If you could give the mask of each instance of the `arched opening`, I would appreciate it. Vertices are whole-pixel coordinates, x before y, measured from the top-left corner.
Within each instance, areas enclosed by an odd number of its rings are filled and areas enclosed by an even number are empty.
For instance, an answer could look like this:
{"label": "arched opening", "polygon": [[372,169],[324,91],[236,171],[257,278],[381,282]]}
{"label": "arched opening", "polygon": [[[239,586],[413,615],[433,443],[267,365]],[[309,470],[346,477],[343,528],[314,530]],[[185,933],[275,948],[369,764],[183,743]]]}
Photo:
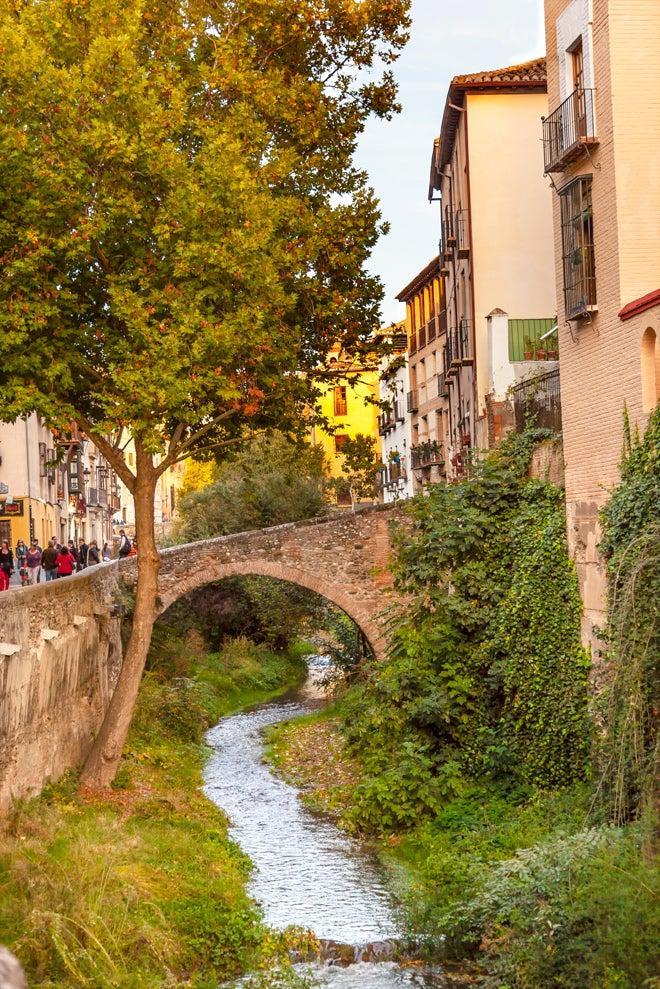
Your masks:
{"label": "arched opening", "polygon": [[653,411],[660,399],[660,347],[658,343],[656,331],[649,326],[642,335],[641,352],[641,371],[642,403],[643,411],[649,413]]}
{"label": "arched opening", "polygon": [[274,561],[246,560],[242,562],[219,563],[193,570],[162,595],[160,607],[161,614],[177,600],[206,585],[234,577],[268,577],[304,588],[317,594],[346,614],[360,630],[370,651],[379,659],[383,658],[385,650],[385,635],[379,621],[379,614],[363,598],[346,588],[342,581],[330,582],[323,575]]}
{"label": "arched opening", "polygon": [[351,680],[364,661],[373,658],[374,652],[364,631],[347,612],[326,597],[295,582],[271,576],[235,574],[216,579],[202,580],[163,607],[154,628],[147,668],[148,676],[160,683],[170,683],[175,694],[188,681],[202,682],[226,699],[247,691],[249,696],[300,683],[308,668],[314,670],[313,678],[320,675],[325,686]]}
{"label": "arched opening", "polygon": [[247,639],[276,651],[285,651],[303,640],[309,643],[312,650],[333,656],[338,665],[347,669],[374,654],[365,633],[348,612],[317,592],[292,581],[261,575],[236,575],[203,584],[174,601],[158,620],[164,623],[174,620],[183,625],[191,624],[202,634],[208,646],[214,651],[220,650],[226,642],[235,639]]}

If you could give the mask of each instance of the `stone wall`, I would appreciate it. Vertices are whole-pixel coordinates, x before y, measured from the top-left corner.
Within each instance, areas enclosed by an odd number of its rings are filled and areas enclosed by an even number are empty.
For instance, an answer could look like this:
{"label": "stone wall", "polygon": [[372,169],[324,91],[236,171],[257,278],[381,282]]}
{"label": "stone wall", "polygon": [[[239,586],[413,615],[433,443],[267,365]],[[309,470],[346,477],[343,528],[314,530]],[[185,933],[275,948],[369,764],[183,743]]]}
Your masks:
{"label": "stone wall", "polygon": [[[67,579],[0,594],[0,810],[6,809],[12,799],[38,793],[45,783],[82,764],[103,718],[121,667],[120,619],[115,608],[138,577],[136,559],[101,565]],[[289,581],[318,592],[345,611],[359,625],[377,656],[382,656],[385,646],[384,621],[398,601],[391,588],[390,559],[390,522],[403,514],[398,506],[378,506],[371,509],[336,513],[324,519],[279,526],[171,548],[162,552],[159,582],[159,611],[163,611],[178,598],[207,583],[236,575],[265,575]]]}
{"label": "stone wall", "polygon": [[36,794],[47,780],[58,778],[65,770],[81,764],[100,725],[122,664],[119,619],[112,614],[118,595],[117,564],[105,564],[65,580],[7,592],[0,596],[0,810],[5,809],[13,798]]}

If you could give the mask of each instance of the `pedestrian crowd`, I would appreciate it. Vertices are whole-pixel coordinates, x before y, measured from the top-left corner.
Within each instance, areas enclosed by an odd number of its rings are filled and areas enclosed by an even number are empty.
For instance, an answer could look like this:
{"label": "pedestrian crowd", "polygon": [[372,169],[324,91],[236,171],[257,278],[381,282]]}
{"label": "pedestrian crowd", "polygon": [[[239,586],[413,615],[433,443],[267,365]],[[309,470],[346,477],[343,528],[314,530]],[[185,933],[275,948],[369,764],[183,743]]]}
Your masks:
{"label": "pedestrian crowd", "polygon": [[[18,571],[21,586],[40,584],[42,573],[46,582],[67,576],[113,558],[113,549],[107,541],[100,550],[96,540],[91,540],[88,545],[82,537],[77,544],[72,540],[65,544],[58,541],[54,535],[44,550],[40,547],[38,541],[33,540],[28,547],[22,539],[18,540],[14,552],[6,539],[0,543],[0,591],[9,589],[11,575]],[[137,541],[130,539],[121,528],[117,556],[121,558],[137,555]]]}

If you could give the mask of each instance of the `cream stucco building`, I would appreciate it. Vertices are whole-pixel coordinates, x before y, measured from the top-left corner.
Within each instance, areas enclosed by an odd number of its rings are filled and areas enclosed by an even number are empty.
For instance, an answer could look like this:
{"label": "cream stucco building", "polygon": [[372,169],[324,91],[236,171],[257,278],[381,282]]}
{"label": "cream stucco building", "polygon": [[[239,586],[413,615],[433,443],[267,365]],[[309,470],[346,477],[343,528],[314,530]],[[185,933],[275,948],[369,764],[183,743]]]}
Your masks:
{"label": "cream stucco building", "polygon": [[35,413],[26,418],[0,424],[0,539],[7,539],[14,549],[19,538],[27,542],[35,539],[43,548],[53,535],[62,542],[72,539],[96,539],[100,545],[112,539],[112,515],[119,506],[119,488],[116,476],[106,463],[100,451],[74,427],[66,434],[54,435]]}
{"label": "cream stucco building", "polygon": [[[547,112],[545,59],[539,58],[520,65],[454,77],[446,99],[440,135],[433,148],[429,198],[440,202],[441,230],[440,272],[442,283],[436,350],[442,351],[442,363],[438,362],[438,391],[444,400],[443,429],[448,476],[461,474],[469,447],[487,447],[496,441],[506,424],[499,421],[507,387],[517,379],[538,369],[535,357],[546,358],[537,336],[546,328],[554,326],[556,307],[553,271],[552,211],[544,178],[542,148],[538,133],[538,118]],[[516,336],[521,326],[533,337],[523,343]],[[531,354],[524,356],[529,342]],[[428,330],[424,336],[428,348]]]}
{"label": "cream stucco building", "polygon": [[660,1],[652,0],[545,0],[549,111],[542,125],[545,170],[553,185],[554,243],[569,544],[578,567],[584,604],[583,639],[599,649],[598,628],[603,625],[606,587],[603,565],[598,552],[598,512],[616,482],[623,441],[622,425],[625,404],[633,424],[641,429],[658,400],[660,381],[660,20]]}

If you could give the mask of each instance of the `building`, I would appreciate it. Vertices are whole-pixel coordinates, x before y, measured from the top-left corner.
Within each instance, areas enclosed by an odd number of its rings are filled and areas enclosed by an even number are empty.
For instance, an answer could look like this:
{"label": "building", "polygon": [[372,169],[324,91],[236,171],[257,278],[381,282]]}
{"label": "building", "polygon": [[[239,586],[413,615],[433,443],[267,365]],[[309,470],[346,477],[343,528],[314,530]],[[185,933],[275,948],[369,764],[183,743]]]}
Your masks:
{"label": "building", "polygon": [[569,544],[578,568],[584,605],[583,640],[598,649],[597,628],[604,624],[606,586],[604,569],[598,553],[598,511],[618,477],[624,405],[633,424],[642,429],[658,400],[660,380],[660,109],[660,2],[653,0],[545,0],[549,108],[542,125],[545,174],[553,181],[554,240],[568,530]]}
{"label": "building", "polygon": [[[506,408],[507,390],[515,381],[532,373],[557,349],[551,338],[556,309],[553,273],[552,213],[542,172],[542,149],[538,134],[538,116],[547,112],[545,59],[540,58],[516,66],[454,77],[446,98],[440,134],[433,147],[428,199],[440,202],[441,226],[440,256],[399,295],[412,309],[416,366],[435,352],[434,366],[441,403],[433,405],[433,416],[441,421],[447,474],[451,477],[463,472],[470,447],[487,448],[512,424],[510,405]],[[427,401],[431,376],[429,367],[425,372]],[[417,303],[420,288],[430,308]],[[429,343],[432,321],[437,322],[435,338]],[[411,385],[413,389],[413,353],[411,349]]]}
{"label": "building", "polygon": [[35,413],[28,417],[0,426],[0,539],[7,539],[14,548],[19,538],[27,542],[36,539],[43,548],[54,535],[62,542],[72,539],[96,539],[100,546],[112,537],[112,514],[119,501],[119,488],[116,476],[106,463],[99,450],[74,427],[66,434],[54,435]]}
{"label": "building", "polygon": [[[379,374],[376,362],[366,361],[345,357],[338,346],[331,351],[328,360],[327,373],[319,383],[318,416],[313,419],[310,436],[311,442],[322,446],[332,478],[341,476],[343,464],[341,448],[348,438],[363,435],[374,438],[376,458],[380,461],[381,447],[379,428]],[[337,504],[350,506],[351,500],[349,489],[337,494]],[[331,431],[324,427],[324,421],[331,425]]]}
{"label": "building", "polygon": [[410,391],[407,346],[406,325],[404,321],[380,332],[378,336],[388,343],[388,351],[381,359],[379,365],[379,396],[382,410],[379,417],[379,430],[382,444],[381,457],[382,465],[380,486],[384,502],[388,503],[413,496],[413,477],[410,465],[412,442],[411,416],[407,414],[407,397]]}
{"label": "building", "polygon": [[[165,538],[170,532],[177,513],[179,496],[185,472],[185,461],[168,467],[157,480],[154,498],[154,527],[158,538]],[[117,514],[116,522],[124,527],[131,536],[135,533],[135,509],[133,495],[124,487],[122,491],[121,500]],[[135,472],[135,448],[132,438],[125,445],[124,455],[126,463],[131,471]],[[158,462],[157,455],[154,462]]]}
{"label": "building", "polygon": [[445,445],[450,431],[448,402],[440,386],[439,376],[443,366],[443,352],[447,339],[447,306],[445,294],[445,281],[440,272],[440,258],[436,257],[398,294],[397,299],[406,305],[406,325],[409,368],[409,388],[406,399],[406,409],[411,437],[410,456],[410,468],[413,481],[413,492],[417,492],[429,482],[446,478],[445,459]]}

